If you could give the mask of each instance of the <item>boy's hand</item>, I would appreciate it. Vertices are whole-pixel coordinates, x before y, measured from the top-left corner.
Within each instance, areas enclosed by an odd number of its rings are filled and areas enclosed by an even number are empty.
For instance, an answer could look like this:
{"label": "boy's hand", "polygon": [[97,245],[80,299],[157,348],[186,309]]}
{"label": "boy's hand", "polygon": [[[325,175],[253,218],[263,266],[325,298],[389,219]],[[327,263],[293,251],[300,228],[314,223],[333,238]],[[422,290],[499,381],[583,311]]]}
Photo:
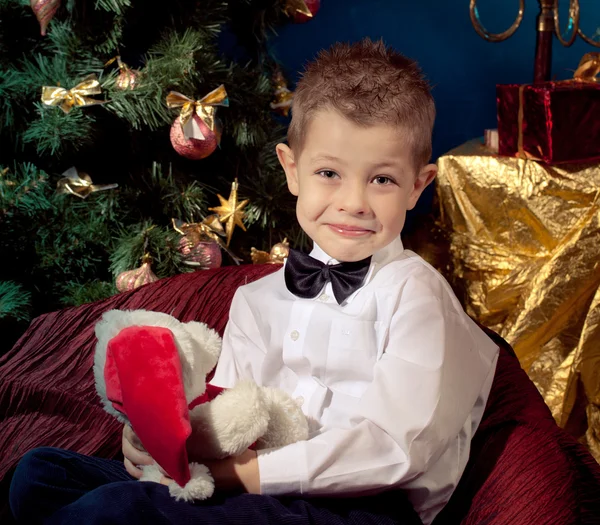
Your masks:
{"label": "boy's hand", "polygon": [[[208,466],[215,481],[215,485],[219,489],[229,490],[243,488],[247,493],[260,494],[260,481],[257,456],[255,451],[249,449],[240,455],[220,460],[202,462]],[[122,439],[122,450],[124,457],[124,464],[128,473],[138,480],[144,472],[138,466],[155,464],[153,458],[147,453],[138,437],[130,426],[126,424],[123,428]],[[168,485],[172,480],[163,473],[162,484]]]}
{"label": "boy's hand", "polygon": [[248,449],[241,455],[220,460],[210,461],[202,461],[209,469],[215,481],[216,488],[225,490],[242,489],[251,494],[260,494],[260,480],[257,456],[256,451]]}
{"label": "boy's hand", "polygon": [[154,461],[151,456],[147,453],[138,437],[130,426],[125,424],[123,428],[122,437],[122,450],[124,458],[124,465],[128,473],[138,480],[144,472],[138,467],[144,465],[152,465]]}

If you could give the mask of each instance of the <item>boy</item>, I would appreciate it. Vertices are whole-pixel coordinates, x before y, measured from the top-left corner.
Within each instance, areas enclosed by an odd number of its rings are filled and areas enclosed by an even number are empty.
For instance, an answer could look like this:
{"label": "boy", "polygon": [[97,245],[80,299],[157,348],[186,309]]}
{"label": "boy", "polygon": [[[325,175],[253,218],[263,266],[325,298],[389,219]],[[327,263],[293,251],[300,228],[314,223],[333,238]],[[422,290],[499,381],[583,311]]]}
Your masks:
{"label": "boy", "polygon": [[[311,423],[310,439],[277,449],[248,453],[209,465],[218,488],[242,487],[246,492],[271,496],[352,496],[333,502],[327,499],[292,500],[289,504],[264,496],[208,507],[212,517],[202,514],[202,523],[244,523],[233,517],[246,511],[245,522],[292,523],[416,523],[412,510],[396,489],[403,489],[423,522],[429,524],[448,501],[468,461],[470,441],[482,417],[493,378],[498,349],[465,314],[444,279],[419,257],[403,249],[400,237],[407,210],[412,209],[425,188],[435,177],[436,167],[429,163],[434,112],[433,100],[416,64],[379,43],[366,40],[354,45],[336,45],[308,67],[296,90],[287,144],[276,147],[291,193],[298,197],[297,220],[315,244],[310,256],[292,251],[282,270],[238,289],[232,304],[221,356],[212,384],[229,387],[242,378],[251,378],[265,386],[279,386],[300,400]],[[123,445],[126,470],[136,478],[140,473],[134,465],[149,463],[131,429],[125,427]],[[193,460],[194,446],[190,439],[190,455]],[[153,506],[162,494],[153,494]]]}

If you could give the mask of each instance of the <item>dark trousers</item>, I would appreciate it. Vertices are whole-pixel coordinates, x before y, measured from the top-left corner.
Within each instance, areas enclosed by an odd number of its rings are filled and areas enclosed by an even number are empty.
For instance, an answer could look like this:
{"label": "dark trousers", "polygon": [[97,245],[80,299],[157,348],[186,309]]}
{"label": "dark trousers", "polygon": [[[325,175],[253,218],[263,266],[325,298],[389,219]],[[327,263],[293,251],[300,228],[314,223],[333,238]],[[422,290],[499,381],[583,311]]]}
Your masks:
{"label": "dark trousers", "polygon": [[32,450],[24,456],[17,466],[10,488],[10,507],[18,523],[30,525],[43,524],[86,524],[161,525],[165,524],[229,525],[267,524],[272,525],[421,525],[420,521],[404,494],[396,491],[368,497],[352,498],[314,498],[306,500],[294,498],[278,498],[262,495],[241,494],[218,495],[206,501],[193,504],[175,501],[169,494],[167,486],[156,483],[135,481],[126,471],[122,462],[85,456],[71,451],[45,447]]}

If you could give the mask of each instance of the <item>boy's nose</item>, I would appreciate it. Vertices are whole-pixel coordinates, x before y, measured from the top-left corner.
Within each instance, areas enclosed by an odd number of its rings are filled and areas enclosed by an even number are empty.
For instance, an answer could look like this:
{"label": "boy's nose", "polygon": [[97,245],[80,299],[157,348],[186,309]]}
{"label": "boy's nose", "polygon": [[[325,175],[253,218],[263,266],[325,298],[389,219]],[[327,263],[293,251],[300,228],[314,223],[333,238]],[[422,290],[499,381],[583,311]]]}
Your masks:
{"label": "boy's nose", "polygon": [[344,211],[352,215],[364,215],[370,213],[370,207],[368,201],[366,188],[365,188],[360,184],[346,184],[340,189],[338,197],[337,204],[338,211]]}

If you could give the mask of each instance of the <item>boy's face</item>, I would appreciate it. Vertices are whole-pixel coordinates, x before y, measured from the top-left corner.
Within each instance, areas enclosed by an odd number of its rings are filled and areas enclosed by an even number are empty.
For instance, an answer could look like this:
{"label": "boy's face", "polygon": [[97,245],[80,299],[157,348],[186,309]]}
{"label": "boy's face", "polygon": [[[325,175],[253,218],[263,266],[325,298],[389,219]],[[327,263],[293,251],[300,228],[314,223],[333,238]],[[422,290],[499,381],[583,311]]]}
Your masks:
{"label": "boy's face", "polygon": [[385,125],[360,127],[333,110],[321,110],[310,121],[303,149],[295,155],[289,147],[283,144],[277,145],[279,159],[285,171],[289,189],[297,198],[297,216],[300,226],[330,257],[346,262],[361,260],[372,255],[398,237],[404,226],[406,211],[414,207],[423,190],[435,177],[436,165],[428,165],[416,174],[411,153],[398,129]]}

